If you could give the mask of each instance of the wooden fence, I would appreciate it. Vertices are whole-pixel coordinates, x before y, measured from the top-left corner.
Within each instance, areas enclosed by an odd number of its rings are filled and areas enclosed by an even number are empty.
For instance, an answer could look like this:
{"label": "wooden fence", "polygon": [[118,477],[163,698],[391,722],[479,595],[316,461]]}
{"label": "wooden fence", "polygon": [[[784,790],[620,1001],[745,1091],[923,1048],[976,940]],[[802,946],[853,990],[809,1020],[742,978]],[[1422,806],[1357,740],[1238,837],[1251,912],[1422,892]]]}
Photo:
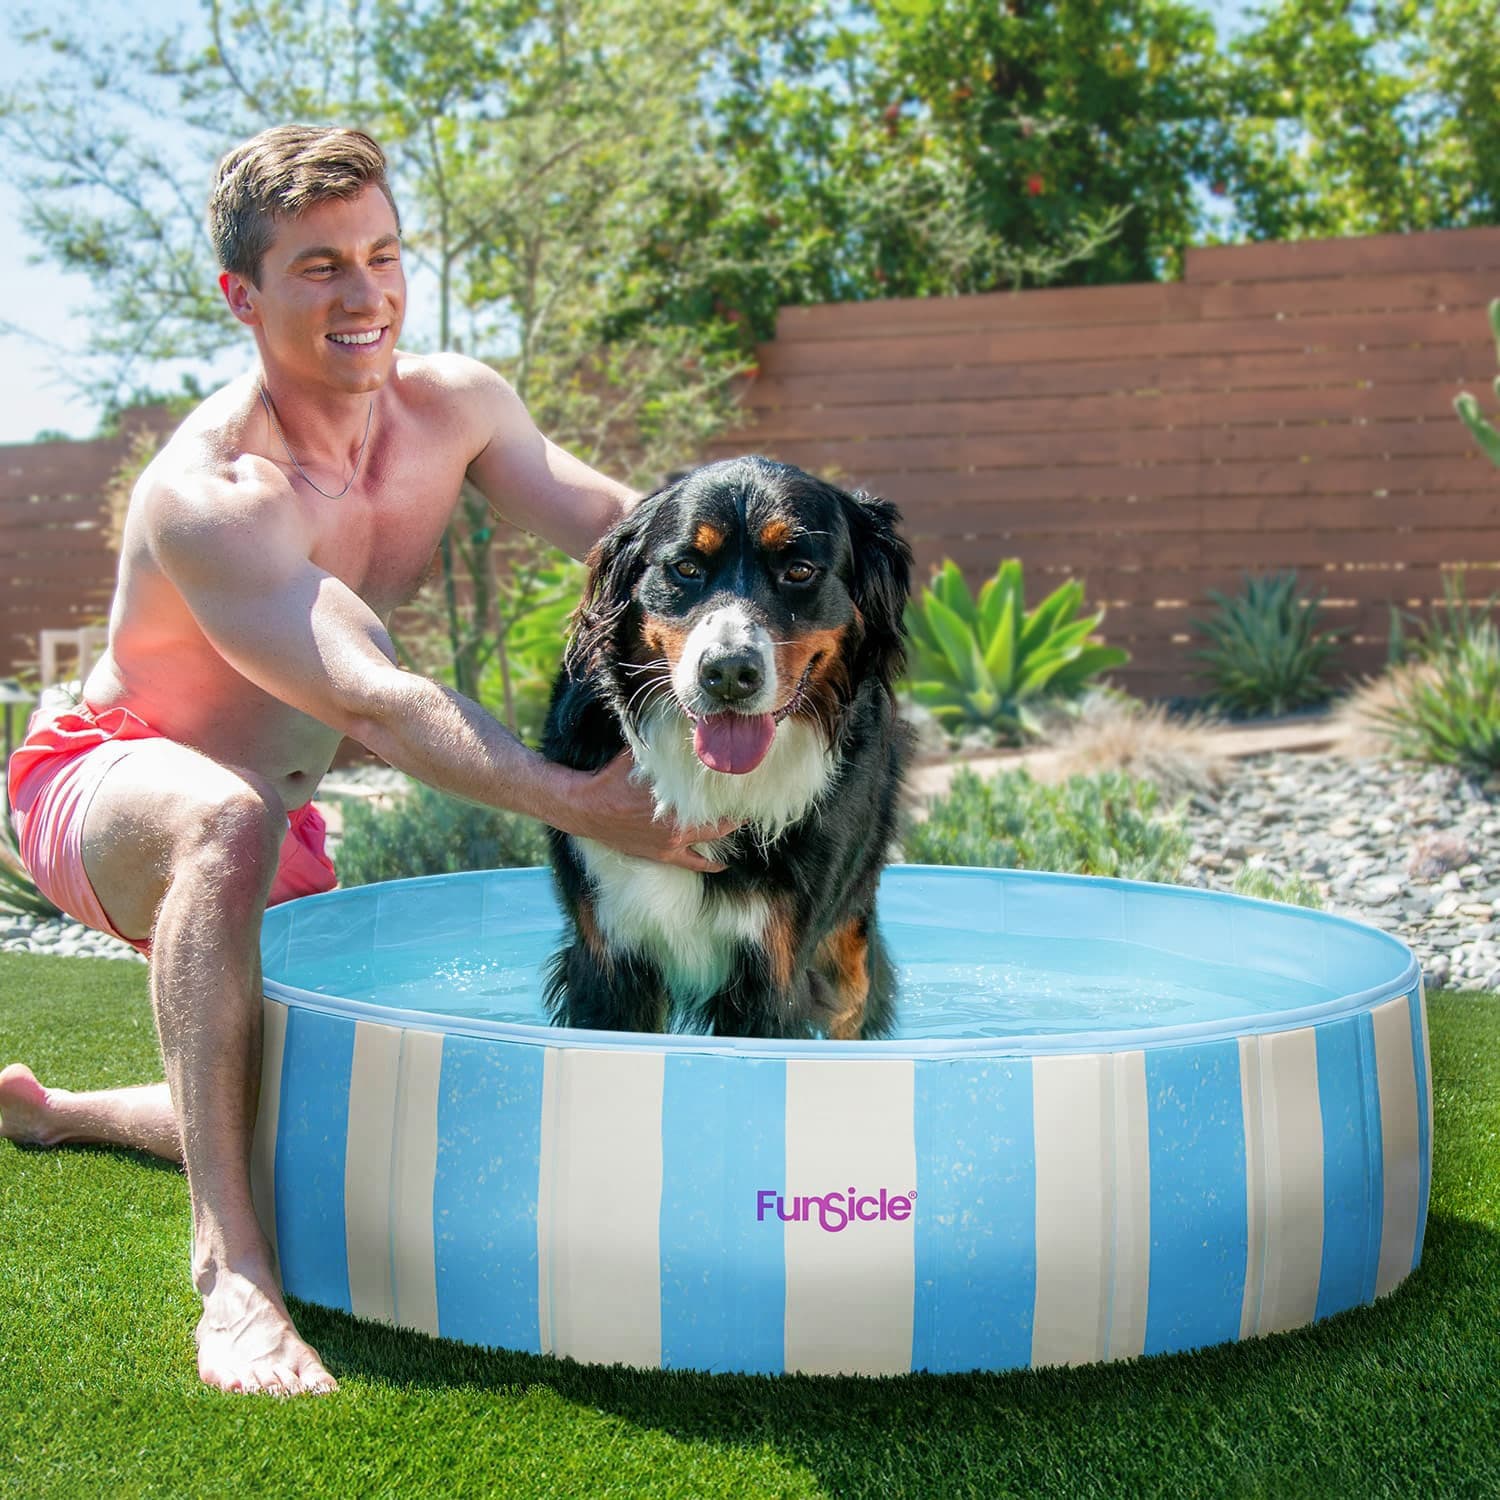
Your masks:
{"label": "wooden fence", "polygon": [[1500,291],[1500,228],[1189,251],[1184,282],[785,309],[747,393],[747,424],[714,445],[713,457],[754,450],[866,487],[899,503],[923,573],[949,555],[978,583],[1007,555],[1025,560],[1029,603],[1064,575],[1085,579],[1089,603],[1108,606],[1103,636],[1133,653],[1119,680],[1145,696],[1201,691],[1190,652],[1202,642],[1189,623],[1208,609],[1207,590],[1238,591],[1245,572],[1295,568],[1305,589],[1326,591],[1326,618],[1352,633],[1341,664],[1353,673],[1382,665],[1391,603],[1416,609],[1442,597],[1442,574],[1466,563],[1471,598],[1500,587],[1500,474],[1479,455],[1450,404],[1462,388],[1487,397],[1497,364],[1484,309]]}
{"label": "wooden fence", "polygon": [[132,413],[120,437],[78,442],[63,441],[0,446],[0,677],[37,671],[39,632],[103,623],[107,616],[117,560],[107,541],[106,485],[127,455],[134,435],[142,426],[161,432],[176,423],[157,408]]}

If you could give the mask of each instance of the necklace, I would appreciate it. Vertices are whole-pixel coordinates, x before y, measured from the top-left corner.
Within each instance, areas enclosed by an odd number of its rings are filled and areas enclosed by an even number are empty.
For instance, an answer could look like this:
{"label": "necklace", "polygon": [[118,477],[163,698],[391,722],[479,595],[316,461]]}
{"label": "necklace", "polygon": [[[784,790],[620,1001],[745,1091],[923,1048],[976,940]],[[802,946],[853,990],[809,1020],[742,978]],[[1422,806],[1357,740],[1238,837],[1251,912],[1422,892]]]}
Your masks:
{"label": "necklace", "polygon": [[321,495],[331,500],[342,498],[351,488],[358,473],[368,439],[373,415],[373,396],[368,410],[366,426],[350,477],[342,489],[336,492],[324,491],[307,473],[295,456],[278,421],[263,382],[258,384],[258,390],[269,419],[294,467],[305,482]]}

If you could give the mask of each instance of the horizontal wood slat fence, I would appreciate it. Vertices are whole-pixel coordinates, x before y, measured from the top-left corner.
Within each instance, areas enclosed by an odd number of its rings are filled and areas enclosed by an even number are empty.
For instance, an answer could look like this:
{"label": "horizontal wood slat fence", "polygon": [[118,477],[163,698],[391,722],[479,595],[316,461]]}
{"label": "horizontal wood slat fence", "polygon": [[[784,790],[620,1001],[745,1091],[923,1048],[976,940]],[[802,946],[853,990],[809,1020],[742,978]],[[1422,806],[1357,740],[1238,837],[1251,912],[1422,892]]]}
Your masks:
{"label": "horizontal wood slat fence", "polygon": [[62,441],[0,446],[0,677],[37,671],[38,639],[43,629],[71,629],[106,621],[117,561],[107,542],[106,486],[127,455],[134,436],[142,427],[162,433],[176,424],[163,410],[148,408],[131,413],[119,437],[77,442]]}
{"label": "horizontal wood slat fence", "polygon": [[1441,598],[1444,575],[1464,564],[1471,599],[1500,587],[1500,474],[1479,455],[1450,403],[1466,387],[1485,399],[1497,369],[1485,308],[1500,291],[1500,228],[1190,250],[1183,282],[784,309],[746,392],[746,423],[713,445],[713,458],[755,450],[881,494],[901,505],[922,576],[951,556],[977,585],[1008,555],[1025,560],[1029,603],[1066,575],[1085,580],[1089,604],[1108,607],[1102,635],[1133,653],[1117,679],[1145,697],[1203,692],[1191,652],[1203,643],[1189,621],[1210,611],[1209,589],[1238,592],[1245,571],[1297,570],[1305,591],[1326,590],[1325,619],[1352,632],[1339,661],[1348,673],[1374,672],[1384,663],[1390,604],[1417,610]]}

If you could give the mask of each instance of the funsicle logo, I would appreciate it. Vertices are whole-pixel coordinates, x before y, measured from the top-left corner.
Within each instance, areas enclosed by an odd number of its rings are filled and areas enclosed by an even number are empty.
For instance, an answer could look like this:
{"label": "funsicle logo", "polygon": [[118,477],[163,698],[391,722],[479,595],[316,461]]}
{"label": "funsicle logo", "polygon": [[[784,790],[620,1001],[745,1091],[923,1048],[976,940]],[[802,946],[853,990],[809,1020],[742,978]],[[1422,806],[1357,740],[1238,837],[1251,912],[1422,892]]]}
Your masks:
{"label": "funsicle logo", "polygon": [[854,1222],[899,1222],[909,1219],[913,1211],[916,1193],[898,1194],[882,1187],[878,1193],[860,1194],[853,1186],[845,1192],[836,1190],[820,1195],[798,1195],[788,1198],[771,1188],[757,1191],[757,1222],[763,1222],[773,1215],[782,1222],[816,1222],[823,1231],[834,1233],[840,1232]]}

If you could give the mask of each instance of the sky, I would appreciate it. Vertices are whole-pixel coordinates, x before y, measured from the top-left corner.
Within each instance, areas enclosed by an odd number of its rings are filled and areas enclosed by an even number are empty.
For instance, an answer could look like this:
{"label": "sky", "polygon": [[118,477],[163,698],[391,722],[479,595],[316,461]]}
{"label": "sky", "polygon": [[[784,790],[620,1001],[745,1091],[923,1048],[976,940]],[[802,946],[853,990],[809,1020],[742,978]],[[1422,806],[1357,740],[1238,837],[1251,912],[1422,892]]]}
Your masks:
{"label": "sky", "polygon": [[[90,287],[85,277],[36,262],[38,247],[22,232],[22,199],[5,176],[0,175],[0,444],[28,442],[42,430],[83,437],[97,429],[99,411],[70,385],[64,370],[85,348]],[[1215,17],[1223,35],[1234,35],[1251,7],[1247,0],[1199,0]],[[22,79],[36,61],[23,48],[0,46],[0,90]],[[216,365],[195,371],[207,386],[219,383],[246,367],[253,351],[248,343],[243,353],[223,357]],[[194,22],[201,11],[195,0],[153,0],[152,19]],[[419,304],[423,289],[418,279],[413,286],[413,300]],[[153,383],[167,388],[177,381],[158,377]],[[110,7],[102,7],[99,14],[108,17]]]}

